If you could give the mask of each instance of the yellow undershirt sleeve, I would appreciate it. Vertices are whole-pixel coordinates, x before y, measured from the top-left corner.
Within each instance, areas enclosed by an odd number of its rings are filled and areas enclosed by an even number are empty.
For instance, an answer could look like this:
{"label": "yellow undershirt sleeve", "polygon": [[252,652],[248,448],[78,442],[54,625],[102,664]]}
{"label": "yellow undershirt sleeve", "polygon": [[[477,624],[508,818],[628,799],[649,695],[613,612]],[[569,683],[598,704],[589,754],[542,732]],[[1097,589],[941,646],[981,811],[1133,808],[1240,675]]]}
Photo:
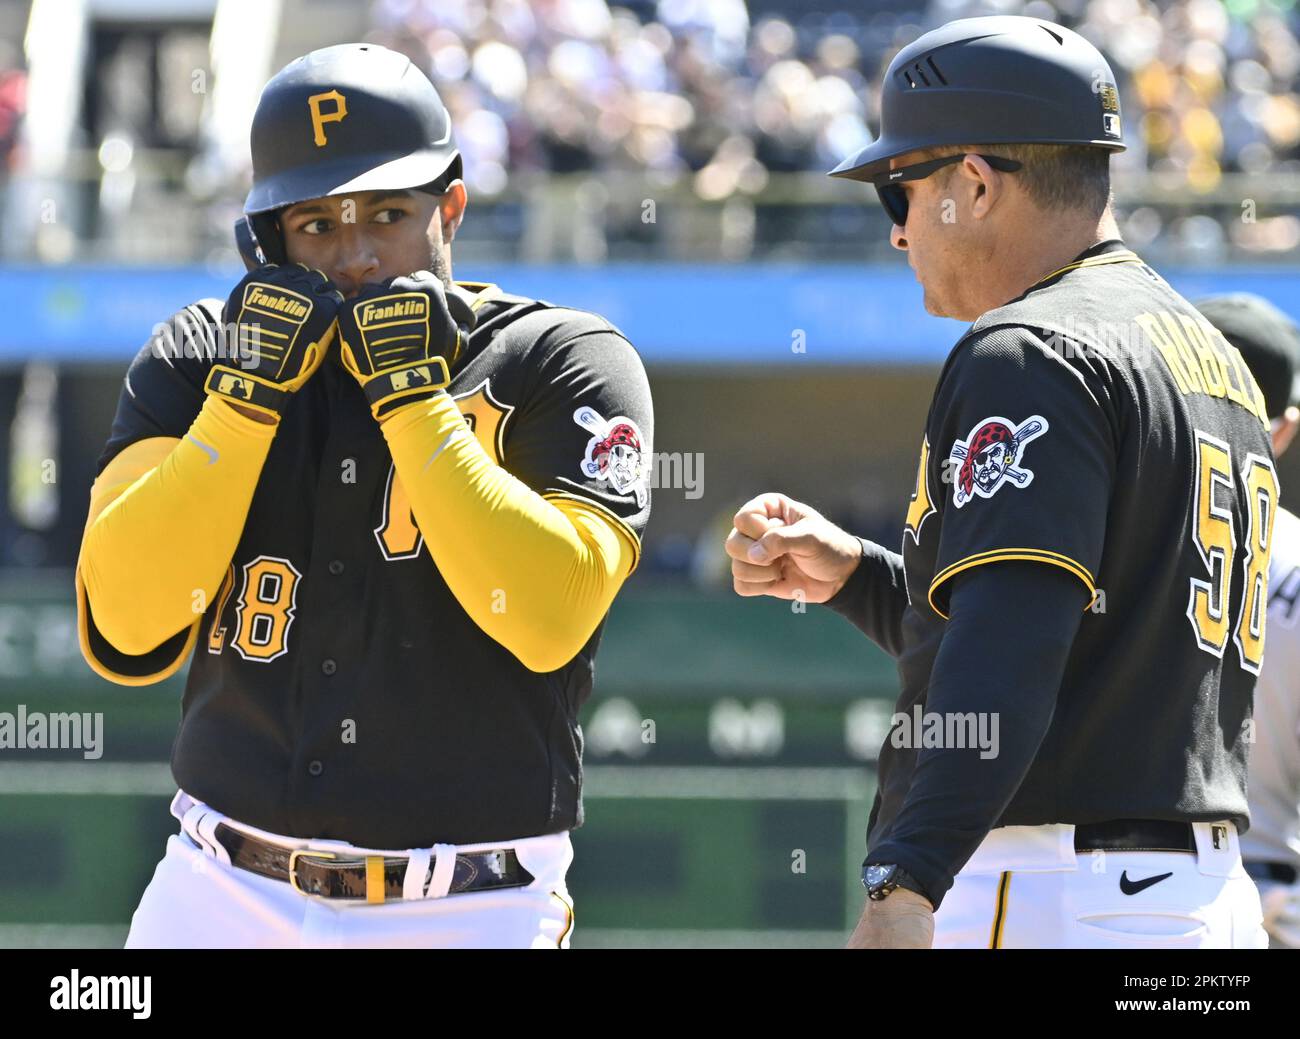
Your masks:
{"label": "yellow undershirt sleeve", "polygon": [[[276,427],[245,417],[217,398],[209,397],[184,438],[157,437],[135,442],[118,454],[95,481],[76,573],[82,651],[93,669],[114,681],[124,680],[94,658],[87,639],[87,598],[92,608],[96,630],[119,652],[133,656],[144,655],[187,628],[195,628],[219,588],[238,543]],[[168,672],[129,682],[158,681],[180,666],[195,636],[193,629],[185,652]]]}
{"label": "yellow undershirt sleeve", "polygon": [[576,497],[543,497],[493,461],[469,429],[454,400],[443,392],[434,398],[397,409],[380,424],[418,525],[436,565],[453,594],[478,626],[535,673],[557,670],[573,658],[594,632],[635,563],[639,549],[635,534],[611,513]]}

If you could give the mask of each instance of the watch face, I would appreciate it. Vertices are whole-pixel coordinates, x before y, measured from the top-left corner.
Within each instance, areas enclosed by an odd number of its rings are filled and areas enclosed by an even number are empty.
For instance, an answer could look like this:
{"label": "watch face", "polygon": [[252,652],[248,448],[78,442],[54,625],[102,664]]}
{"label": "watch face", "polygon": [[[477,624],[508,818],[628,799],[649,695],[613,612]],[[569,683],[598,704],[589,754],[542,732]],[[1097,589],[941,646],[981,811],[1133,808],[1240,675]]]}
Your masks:
{"label": "watch face", "polygon": [[869,889],[876,887],[890,879],[897,866],[890,864],[872,864],[865,867],[863,873],[863,884]]}

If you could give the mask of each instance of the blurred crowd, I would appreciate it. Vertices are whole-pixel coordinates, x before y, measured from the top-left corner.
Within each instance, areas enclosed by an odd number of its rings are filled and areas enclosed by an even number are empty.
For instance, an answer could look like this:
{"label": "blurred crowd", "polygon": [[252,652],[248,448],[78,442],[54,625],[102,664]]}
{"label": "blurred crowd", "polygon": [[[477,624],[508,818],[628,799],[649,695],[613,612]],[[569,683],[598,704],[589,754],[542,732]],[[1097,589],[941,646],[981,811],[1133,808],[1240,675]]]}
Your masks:
{"label": "blurred crowd", "polygon": [[742,0],[651,0],[610,4],[605,0],[378,0],[373,7],[374,39],[405,52],[426,69],[445,94],[466,160],[469,183],[480,192],[498,192],[512,176],[538,171],[645,169],[667,178],[692,177],[697,195],[710,200],[762,190],[770,173],[826,170],[879,129],[879,75],[897,50],[929,29],[953,18],[1000,12],[1041,16],[1076,29],[1105,52],[1119,78],[1130,150],[1118,167],[1169,171],[1196,190],[1213,189],[1223,172],[1300,172],[1300,15],[1293,0],[935,0],[823,6],[815,2],[747,3]]}
{"label": "blurred crowd", "polygon": [[[1119,82],[1128,150],[1115,158],[1123,236],[1156,262],[1292,257],[1300,243],[1300,0],[754,0],[375,0],[353,12],[370,39],[404,52],[430,75],[447,101],[479,218],[458,238],[463,254],[478,261],[729,260],[846,260],[889,255],[884,214],[820,176],[879,132],[880,77],[895,53],[924,32],[955,18],[1002,13],[1030,14],[1071,26],[1095,43],[1109,59]],[[207,32],[194,25],[155,50],[106,32],[94,70],[106,89],[89,91],[71,145],[84,153],[67,167],[99,177],[98,189],[41,183],[8,194],[0,253],[57,262],[87,251],[103,260],[233,258],[228,232],[247,187],[249,167],[242,116],[214,135],[204,93],[190,83],[208,57]],[[21,180],[25,77],[19,46],[0,40],[0,185],[8,167]],[[29,203],[61,193],[68,226],[38,223]],[[284,19],[308,47],[334,42],[323,23],[304,32],[289,3]],[[656,197],[674,201],[662,224],[643,208]],[[1227,178],[1250,176],[1248,190]],[[351,37],[358,24],[334,30]]]}

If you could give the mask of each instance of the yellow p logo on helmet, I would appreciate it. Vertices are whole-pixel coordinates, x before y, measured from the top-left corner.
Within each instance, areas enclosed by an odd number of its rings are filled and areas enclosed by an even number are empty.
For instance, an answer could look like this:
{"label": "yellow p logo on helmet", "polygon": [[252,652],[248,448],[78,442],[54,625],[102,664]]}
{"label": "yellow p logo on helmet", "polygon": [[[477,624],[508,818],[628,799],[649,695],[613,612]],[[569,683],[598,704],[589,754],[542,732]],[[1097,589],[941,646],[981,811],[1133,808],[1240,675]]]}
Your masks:
{"label": "yellow p logo on helmet", "polygon": [[[336,88],[329,91],[313,95],[308,98],[314,132],[314,141],[317,147],[324,147],[327,141],[323,124],[330,122],[341,122],[347,115],[346,98]],[[334,101],[333,110],[322,111],[321,104],[326,101]]]}

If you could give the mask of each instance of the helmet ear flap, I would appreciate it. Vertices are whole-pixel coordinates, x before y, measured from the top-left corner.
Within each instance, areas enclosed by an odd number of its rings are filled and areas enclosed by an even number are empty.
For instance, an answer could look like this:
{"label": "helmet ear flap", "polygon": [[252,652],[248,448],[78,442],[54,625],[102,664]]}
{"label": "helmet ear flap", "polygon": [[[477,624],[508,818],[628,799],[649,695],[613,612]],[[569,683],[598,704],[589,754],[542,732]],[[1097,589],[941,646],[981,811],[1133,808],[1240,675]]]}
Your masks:
{"label": "helmet ear flap", "polygon": [[287,262],[287,254],[278,218],[281,210],[255,214],[247,218],[257,244],[260,248],[266,263],[283,264]]}
{"label": "helmet ear flap", "polygon": [[252,271],[266,264],[265,256],[253,231],[248,216],[242,216],[235,222],[234,231],[237,249],[248,271]]}
{"label": "helmet ear flap", "polygon": [[463,179],[463,163],[461,155],[457,152],[447,170],[439,180],[444,186],[448,185],[455,180]]}
{"label": "helmet ear flap", "polygon": [[452,182],[463,179],[463,159],[458,151],[454,154],[450,163],[441,175],[429,183],[419,186],[416,190],[436,195],[444,194]]}

